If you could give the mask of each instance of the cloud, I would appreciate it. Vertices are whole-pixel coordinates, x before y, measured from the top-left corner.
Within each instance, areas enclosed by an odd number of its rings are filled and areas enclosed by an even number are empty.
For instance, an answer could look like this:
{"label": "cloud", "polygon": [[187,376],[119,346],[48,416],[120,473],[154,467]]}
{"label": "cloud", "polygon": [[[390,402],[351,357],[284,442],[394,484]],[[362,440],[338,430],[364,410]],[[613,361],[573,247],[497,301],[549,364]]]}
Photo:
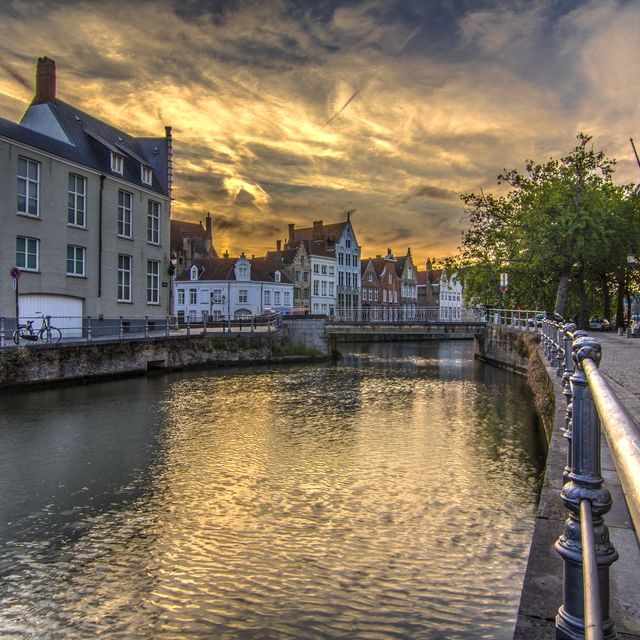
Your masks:
{"label": "cloud", "polygon": [[423,185],[400,201],[404,203],[408,202],[411,198],[424,197],[446,200],[456,200],[459,198],[459,194],[455,191],[438,187],[431,185]]}

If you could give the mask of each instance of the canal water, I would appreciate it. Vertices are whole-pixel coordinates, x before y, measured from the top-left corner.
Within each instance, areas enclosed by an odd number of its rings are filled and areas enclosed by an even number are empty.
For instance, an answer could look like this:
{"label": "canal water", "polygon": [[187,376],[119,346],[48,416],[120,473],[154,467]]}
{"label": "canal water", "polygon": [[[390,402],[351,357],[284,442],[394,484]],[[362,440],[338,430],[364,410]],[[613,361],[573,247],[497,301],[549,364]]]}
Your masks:
{"label": "canal water", "polygon": [[532,529],[543,458],[530,395],[524,379],[473,360],[469,341],[352,345],[338,364],[243,368],[164,375],[0,397],[0,638],[280,639],[511,638]]}

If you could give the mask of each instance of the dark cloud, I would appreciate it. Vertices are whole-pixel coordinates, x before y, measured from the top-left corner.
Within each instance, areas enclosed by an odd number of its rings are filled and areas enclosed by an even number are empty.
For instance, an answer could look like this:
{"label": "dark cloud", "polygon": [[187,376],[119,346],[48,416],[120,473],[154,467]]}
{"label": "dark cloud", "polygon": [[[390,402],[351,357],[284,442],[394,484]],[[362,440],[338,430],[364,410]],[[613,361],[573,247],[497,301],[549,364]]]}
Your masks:
{"label": "dark cloud", "polygon": [[310,156],[284,150],[270,145],[258,143],[252,143],[246,146],[257,158],[256,162],[265,163],[270,171],[274,166],[291,167],[312,166],[313,160]]}
{"label": "dark cloud", "polygon": [[33,83],[25,78],[22,74],[18,72],[15,68],[9,61],[4,58],[0,56],[0,68],[10,77],[18,83],[23,87],[31,91],[33,90]]}
{"label": "dark cloud", "polygon": [[423,185],[401,200],[402,203],[406,203],[413,198],[419,198],[424,197],[445,200],[458,200],[460,195],[456,192],[451,190],[430,185]]}

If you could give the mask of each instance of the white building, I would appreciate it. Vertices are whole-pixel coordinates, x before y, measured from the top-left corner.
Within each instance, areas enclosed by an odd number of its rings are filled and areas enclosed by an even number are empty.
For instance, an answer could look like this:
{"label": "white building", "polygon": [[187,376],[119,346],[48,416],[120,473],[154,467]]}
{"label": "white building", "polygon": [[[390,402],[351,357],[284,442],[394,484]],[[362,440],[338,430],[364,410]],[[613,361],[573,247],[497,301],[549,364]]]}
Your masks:
{"label": "white building", "polygon": [[464,305],[463,290],[463,283],[458,278],[455,272],[450,277],[444,269],[440,276],[439,299],[439,316],[441,321],[461,321],[464,319],[463,312]]}
{"label": "white building", "polygon": [[189,264],[187,269],[176,277],[174,299],[175,303],[174,314],[181,320],[188,316],[191,321],[201,321],[204,317],[214,319],[246,317],[261,314],[267,311],[277,311],[283,313],[291,313],[294,287],[284,272],[277,268],[274,269],[271,261],[264,258],[253,258],[249,260],[242,254],[239,258],[215,258],[195,259]]}
{"label": "white building", "polygon": [[361,302],[360,295],[361,279],[360,268],[361,252],[348,212],[346,221],[324,225],[322,220],[313,222],[313,227],[298,229],[293,224],[289,224],[289,238],[286,246],[293,246],[300,241],[311,241],[316,246],[321,246],[329,253],[334,255],[336,260],[336,304],[338,309],[356,310],[360,308]]}
{"label": "white building", "polygon": [[333,315],[336,307],[337,294],[336,287],[336,261],[335,254],[325,249],[322,242],[305,241],[304,245],[309,257],[310,269],[310,312],[314,314]]}

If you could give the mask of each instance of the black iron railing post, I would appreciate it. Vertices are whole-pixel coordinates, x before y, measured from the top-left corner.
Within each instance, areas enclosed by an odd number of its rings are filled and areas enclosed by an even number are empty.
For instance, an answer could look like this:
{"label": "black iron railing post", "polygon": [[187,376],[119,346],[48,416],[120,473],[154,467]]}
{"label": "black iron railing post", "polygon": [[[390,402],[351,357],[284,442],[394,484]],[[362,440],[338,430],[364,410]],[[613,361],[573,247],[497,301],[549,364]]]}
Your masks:
{"label": "black iron railing post", "polygon": [[[563,579],[563,602],[556,617],[556,638],[563,640],[573,640],[586,637],[585,614],[590,598],[594,597],[593,588],[597,589],[600,604],[602,637],[611,640],[616,637],[615,626],[609,614],[609,566],[619,557],[609,539],[608,529],[604,523],[603,515],[611,509],[611,497],[609,492],[602,484],[600,461],[600,422],[583,367],[584,360],[589,359],[597,365],[600,361],[601,347],[595,340],[587,336],[573,340],[572,348],[575,370],[570,379],[572,394],[572,406],[571,469],[568,475],[569,480],[562,489],[561,497],[569,513],[563,533],[554,546],[564,562]],[[583,574],[583,535],[580,518],[582,500],[589,500],[593,517],[593,536],[596,546],[597,584],[589,583],[586,589]],[[589,628],[590,637],[594,630]]]}

